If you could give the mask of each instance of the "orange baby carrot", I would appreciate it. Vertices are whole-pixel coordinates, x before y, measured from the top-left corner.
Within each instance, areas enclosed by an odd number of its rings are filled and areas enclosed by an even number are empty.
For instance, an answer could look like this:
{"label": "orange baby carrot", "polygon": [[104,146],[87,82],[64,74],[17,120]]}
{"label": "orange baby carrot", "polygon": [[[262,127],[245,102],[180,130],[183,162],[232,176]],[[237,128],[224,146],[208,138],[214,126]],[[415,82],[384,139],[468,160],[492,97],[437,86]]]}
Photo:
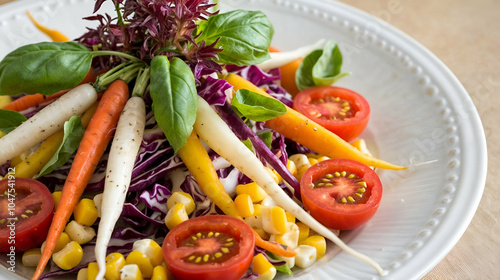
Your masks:
{"label": "orange baby carrot", "polygon": [[110,85],[103,95],[97,109],[88,126],[85,132],[62,190],[61,198],[57,209],[54,215],[42,255],[32,279],[38,279],[41,275],[53,252],[57,241],[73,212],[73,210],[82,194],[97,165],[113,136],[112,132],[116,126],[120,115],[129,97],[128,87],[126,83],[118,79]]}
{"label": "orange baby carrot", "polygon": [[[356,160],[370,166],[387,169],[398,170],[406,169],[406,167],[398,166],[376,158],[367,155],[361,152],[335,134],[296,111],[287,106],[287,113],[283,115],[267,121],[264,125],[278,132],[284,136],[311,149],[319,154],[334,158],[347,158]],[[241,89],[245,89],[270,97],[266,92],[240,76],[230,73],[225,79],[233,86],[235,91]]]}
{"label": "orange baby carrot", "polygon": [[290,247],[286,247],[286,248],[281,245],[277,243],[267,241],[263,239],[254,231],[255,242],[255,246],[259,247],[270,252],[283,257],[292,257],[296,256],[296,252],[292,249]]}

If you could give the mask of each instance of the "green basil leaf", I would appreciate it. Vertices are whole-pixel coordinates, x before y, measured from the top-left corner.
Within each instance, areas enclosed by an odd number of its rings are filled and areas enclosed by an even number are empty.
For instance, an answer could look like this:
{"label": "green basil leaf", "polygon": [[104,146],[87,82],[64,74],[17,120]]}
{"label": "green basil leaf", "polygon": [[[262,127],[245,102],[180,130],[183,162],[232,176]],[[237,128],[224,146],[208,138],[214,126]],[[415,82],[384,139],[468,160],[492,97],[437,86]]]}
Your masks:
{"label": "green basil leaf", "polygon": [[90,69],[92,60],[92,52],[82,45],[75,42],[43,42],[41,43],[26,45],[15,50],[7,55],[0,63],[0,95],[17,95],[21,93],[25,93],[29,94],[40,93],[46,95],[50,95],[64,89],[75,87],[78,83],[82,81]]}
{"label": "green basil leaf", "polygon": [[4,132],[6,134],[13,130],[23,122],[27,120],[27,118],[23,115],[22,114],[15,111],[0,109],[0,131]]}
{"label": "green basil leaf", "polygon": [[183,147],[192,131],[196,116],[198,100],[194,77],[189,66],[185,62],[178,58],[173,58],[171,64],[166,56],[155,56],[151,63],[151,74],[150,91],[153,102],[152,107],[158,125],[162,129],[171,145],[175,151]]}
{"label": "green basil leaf", "polygon": [[85,131],[79,116],[74,116],[64,123],[64,133],[63,140],[57,151],[42,169],[37,177],[40,177],[49,174],[66,163],[71,156],[78,148],[81,140]]}
{"label": "green basil leaf", "polygon": [[312,73],[313,68],[315,64],[321,56],[323,51],[321,50],[315,50],[305,57],[296,72],[296,83],[299,90],[303,90],[307,88],[312,87],[316,85],[313,78]]}
{"label": "green basil leaf", "polygon": [[[289,267],[288,264],[285,264],[281,266],[276,266],[275,264],[275,267],[277,271],[288,275],[293,276],[293,272],[292,271]],[[270,256],[268,257],[274,260],[283,260],[281,257],[275,254],[268,251],[266,251],[266,255]]]}
{"label": "green basil leaf", "polygon": [[250,65],[260,63],[270,58],[268,50],[274,33],[274,29],[270,21],[265,14],[259,11],[236,10],[209,17],[209,19],[200,23],[196,32],[200,35],[196,41],[199,43],[204,40],[207,45],[217,42],[215,47],[221,47],[222,51],[218,55],[220,63],[240,65]]}
{"label": "green basil leaf", "polygon": [[241,141],[250,151],[254,152],[253,147],[253,145],[250,139],[248,138],[246,139]]}
{"label": "green basil leaf", "polygon": [[266,121],[273,118],[277,117],[286,113],[286,108],[284,104],[277,100],[273,98],[267,97],[251,91],[245,89],[241,89],[237,91],[232,100],[232,106],[236,108],[243,116],[255,121]]}
{"label": "green basil leaf", "polygon": [[271,148],[271,146],[273,138],[273,132],[269,130],[267,130],[257,133],[257,135],[264,143],[269,148]]}
{"label": "green basil leaf", "polygon": [[296,77],[296,82],[299,90],[303,90],[307,88],[319,85],[330,85],[336,82],[344,76],[350,75],[351,73],[341,72],[341,68],[343,60],[342,55],[338,46],[333,40],[328,41],[323,50],[315,50],[305,57],[302,63],[297,70]]}

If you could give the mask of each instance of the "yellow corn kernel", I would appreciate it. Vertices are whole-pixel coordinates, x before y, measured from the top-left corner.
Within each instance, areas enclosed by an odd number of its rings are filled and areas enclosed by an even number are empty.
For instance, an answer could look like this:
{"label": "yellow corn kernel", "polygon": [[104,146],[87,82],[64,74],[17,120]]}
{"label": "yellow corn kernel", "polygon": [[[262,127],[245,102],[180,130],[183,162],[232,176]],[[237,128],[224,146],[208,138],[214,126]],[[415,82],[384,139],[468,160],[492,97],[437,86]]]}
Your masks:
{"label": "yellow corn kernel", "polygon": [[298,226],[299,230],[299,237],[298,241],[299,243],[306,239],[308,236],[309,238],[310,231],[310,227],[305,224],[301,222],[297,222],[296,225]]}
{"label": "yellow corn kernel", "polygon": [[136,264],[141,272],[143,277],[145,278],[149,278],[151,277],[153,272],[153,268],[154,268],[150,261],[146,255],[136,250],[133,250],[126,258],[126,264],[128,265],[132,264]]}
{"label": "yellow corn kernel", "polygon": [[94,229],[94,228],[87,226],[82,225],[77,222],[73,220],[74,221],[72,221],[66,225],[65,231],[71,240],[75,241],[80,244],[85,244],[89,242],[95,237],[96,233]]}
{"label": "yellow corn kernel", "polygon": [[152,280],[171,280],[172,278],[170,276],[169,272],[166,267],[159,265],[154,267],[153,272],[151,279]]}
{"label": "yellow corn kernel", "polygon": [[243,217],[246,217],[253,216],[255,211],[254,206],[251,199],[250,195],[246,194],[240,194],[235,198],[234,203],[239,215]]}
{"label": "yellow corn kernel", "polygon": [[262,216],[252,216],[244,218],[244,221],[252,228],[256,229],[260,229],[263,227],[262,224]]}
{"label": "yellow corn kernel", "polygon": [[287,228],[288,228],[287,232],[283,234],[272,234],[269,240],[274,241],[280,244],[285,245],[293,249],[297,247],[298,245],[299,234],[299,230],[298,226],[294,223],[287,222]]}
{"label": "yellow corn kernel", "polygon": [[296,178],[300,181],[303,175],[307,170],[310,166],[302,165],[302,166],[298,168]]}
{"label": "yellow corn kernel", "polygon": [[254,211],[253,215],[255,216],[259,216],[263,214],[262,213],[261,208],[262,208],[261,204],[253,204]]}
{"label": "yellow corn kernel", "polygon": [[318,161],[316,158],[315,158],[308,158],[308,160],[311,166],[319,162]]}
{"label": "yellow corn kernel", "polygon": [[61,196],[61,191],[57,191],[52,193],[52,197],[54,201],[54,211],[56,210],[59,204]]}
{"label": "yellow corn kernel", "polygon": [[120,270],[121,276],[120,274],[120,279],[123,280],[142,280],[144,279],[140,269],[139,269],[138,265],[134,264],[127,264]]}
{"label": "yellow corn kernel", "polygon": [[23,266],[28,267],[35,267],[37,266],[41,256],[41,249],[39,248],[32,248],[34,249],[30,249],[24,252],[22,258],[22,262]]}
{"label": "yellow corn kernel", "polygon": [[151,239],[142,239],[134,242],[132,250],[135,250],[145,254],[150,261],[153,266],[157,266],[161,264],[164,260],[162,249],[160,245],[158,243]]}
{"label": "yellow corn kernel", "polygon": [[297,168],[294,162],[288,159],[287,162],[286,168],[287,166],[287,168],[293,176],[296,176],[297,172]]}
{"label": "yellow corn kernel", "polygon": [[2,108],[8,104],[12,102],[12,98],[9,96],[2,95],[4,96],[0,96],[0,108]]}
{"label": "yellow corn kernel", "polygon": [[262,207],[262,219],[263,229],[267,232],[273,234],[283,234],[287,232],[287,224],[286,215],[284,209],[278,206],[271,207]]}
{"label": "yellow corn kernel", "polygon": [[295,223],[296,219],[294,215],[292,213],[285,211],[286,217],[287,222]]}
{"label": "yellow corn kernel", "polygon": [[317,161],[320,162],[327,160],[331,159],[330,158],[326,156],[321,156],[317,158]]}
{"label": "yellow corn kernel", "polygon": [[164,220],[166,225],[170,230],[182,222],[187,220],[189,219],[185,208],[183,203],[177,203],[171,208],[169,210]]}
{"label": "yellow corn kernel", "polygon": [[314,235],[307,238],[300,243],[302,245],[307,245],[315,247],[317,252],[317,259],[319,259],[325,254],[326,250],[326,241],[324,237],[318,235]]}
{"label": "yellow corn kernel", "polygon": [[316,248],[312,246],[306,245],[299,245],[295,250],[297,254],[295,257],[295,265],[298,267],[302,268],[306,268],[310,266],[316,261],[317,257],[317,255]]}
{"label": "yellow corn kernel", "polygon": [[293,154],[295,155],[291,155],[289,158],[290,161],[294,162],[295,165],[297,169],[298,169],[303,166],[310,167],[310,163],[307,155],[303,154]]}
{"label": "yellow corn kernel", "polygon": [[90,226],[94,224],[98,217],[98,211],[93,200],[87,198],[83,198],[79,202],[75,207],[73,213],[75,221],[82,225],[86,226]]}
{"label": "yellow corn kernel", "polygon": [[193,199],[191,195],[188,193],[187,193],[179,191],[172,193],[172,194],[167,201],[167,208],[170,209],[175,205],[178,203],[183,203],[186,210],[187,215],[191,214],[194,210],[195,208],[195,204]]}
{"label": "yellow corn kernel", "polygon": [[275,170],[268,167],[265,167],[268,172],[277,184],[280,184],[282,182],[282,178],[280,174]]}
{"label": "yellow corn kernel", "polygon": [[250,182],[252,183],[245,184],[241,184],[236,187],[236,191],[237,195],[244,194],[248,194],[251,198],[253,203],[257,203],[261,201],[267,197],[268,196],[266,192],[259,186],[254,182]]}
{"label": "yellow corn kernel", "polygon": [[120,270],[125,266],[126,262],[124,256],[120,253],[115,252],[108,255],[105,260],[106,262],[106,266],[105,279],[108,280],[120,280]]}
{"label": "yellow corn kernel", "polygon": [[91,262],[88,264],[87,271],[87,280],[95,280],[99,271],[99,268],[97,262]]}
{"label": "yellow corn kernel", "polygon": [[[62,232],[57,241],[53,252],[57,252],[64,248],[71,240],[67,233],[66,232]],[[41,250],[43,251],[46,242],[44,241],[41,246]]]}
{"label": "yellow corn kernel", "polygon": [[262,253],[260,253],[253,257],[252,264],[252,271],[260,275],[258,279],[273,279],[275,276],[277,272],[275,267],[266,259]]}
{"label": "yellow corn kernel", "polygon": [[52,259],[56,265],[60,268],[64,270],[68,270],[74,268],[79,264],[83,257],[83,251],[81,245],[74,241],[70,241],[61,251],[57,252],[52,255]]}
{"label": "yellow corn kernel", "polygon": [[94,204],[96,206],[98,214],[98,217],[101,217],[101,210],[103,195],[102,193],[98,193],[100,194],[96,194],[93,198]]}
{"label": "yellow corn kernel", "polygon": [[83,268],[79,270],[77,274],[76,280],[88,280],[88,268]]}
{"label": "yellow corn kernel", "polygon": [[261,208],[261,212],[263,207],[269,207],[278,206],[276,202],[275,202],[271,196],[267,196],[265,199],[260,202]]}

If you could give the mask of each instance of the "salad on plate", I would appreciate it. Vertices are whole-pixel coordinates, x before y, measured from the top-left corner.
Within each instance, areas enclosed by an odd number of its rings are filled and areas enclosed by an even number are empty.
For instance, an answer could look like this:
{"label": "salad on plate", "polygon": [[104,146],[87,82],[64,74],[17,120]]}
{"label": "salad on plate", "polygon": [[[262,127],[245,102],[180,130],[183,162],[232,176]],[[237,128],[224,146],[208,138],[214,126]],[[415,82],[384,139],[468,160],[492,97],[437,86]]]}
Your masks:
{"label": "salad on plate", "polygon": [[[381,201],[383,187],[376,172],[377,168],[401,170],[406,168],[373,157],[359,136],[368,124],[371,108],[362,94],[332,84],[350,73],[341,72],[342,54],[335,41],[328,38],[290,52],[281,52],[270,45],[275,32],[268,18],[261,11],[235,10],[223,13],[207,0],[96,0],[93,14],[83,20],[98,23],[72,42],[56,31],[37,25],[53,41],[25,45],[9,53],[0,63],[0,134],[0,188],[2,208],[0,224],[0,251],[22,253],[23,265],[35,267],[33,280],[68,275],[83,279],[272,279],[279,274],[293,275],[295,268],[308,268],[324,255],[329,241],[372,267],[380,274],[385,273],[376,261],[352,249],[338,237],[339,231],[357,228],[373,217]],[[116,14],[100,13],[103,4],[114,5]]]}

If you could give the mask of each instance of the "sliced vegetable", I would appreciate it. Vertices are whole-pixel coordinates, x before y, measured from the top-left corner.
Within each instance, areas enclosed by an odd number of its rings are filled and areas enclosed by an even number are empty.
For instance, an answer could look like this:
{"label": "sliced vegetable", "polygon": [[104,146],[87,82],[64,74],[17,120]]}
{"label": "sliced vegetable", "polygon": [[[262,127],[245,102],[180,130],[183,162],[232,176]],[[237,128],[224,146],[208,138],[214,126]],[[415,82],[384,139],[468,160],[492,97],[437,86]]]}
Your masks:
{"label": "sliced vegetable", "polygon": [[304,115],[337,135],[348,142],[354,139],[360,135],[368,124],[370,113],[370,107],[366,99],[361,95],[351,90],[344,88],[329,86],[314,86],[306,89],[300,92],[294,99],[293,108]]}
{"label": "sliced vegetable", "polygon": [[210,215],[193,218],[180,224],[168,233],[164,241],[162,248],[166,263],[175,279],[219,279],[236,280],[242,277],[250,266],[254,252],[254,244],[253,231],[246,223],[239,219],[233,217],[222,215]]}
{"label": "sliced vegetable", "polygon": [[4,163],[8,160],[18,155],[34,146],[59,130],[61,130],[65,121],[69,120],[71,116],[81,114],[97,100],[97,93],[91,84],[84,84],[77,87],[44,108],[28,120],[0,139],[0,164]]}
{"label": "sliced vegetable", "polygon": [[349,230],[360,226],[372,218],[379,206],[382,196],[382,185],[378,176],[370,167],[356,161],[345,159],[329,159],[314,165],[306,171],[302,177],[301,184],[301,188],[302,200],[306,209],[310,212],[312,216],[328,228],[343,230]]}
{"label": "sliced vegetable", "polygon": [[303,209],[293,201],[274,180],[274,179],[255,155],[234,135],[229,127],[205,101],[200,96],[198,105],[197,118],[194,127],[202,140],[217,153],[226,159],[235,167],[263,188],[273,199],[277,204],[301,221],[308,225],[311,229],[333,242],[348,253],[371,265],[382,275],[384,270],[374,261],[366,256],[359,253],[349,247],[332,232],[313,218]]}
{"label": "sliced vegetable", "polygon": [[60,201],[51,226],[44,250],[39,264],[32,279],[38,279],[43,271],[53,251],[58,238],[65,226],[72,213],[75,206],[83,192],[95,169],[99,160],[106,149],[112,137],[112,132],[115,128],[120,114],[129,96],[128,87],[126,83],[119,79],[111,84],[103,95],[95,112],[83,137],[69,173],[63,187]]}
{"label": "sliced vegetable", "polygon": [[51,194],[45,185],[35,180],[22,178],[14,178],[13,174],[9,173],[6,178],[0,181],[0,252],[12,252],[11,246],[14,247],[16,252],[21,252],[41,245],[46,238],[53,214],[54,204]]}
{"label": "sliced vegetable", "polygon": [[[404,167],[396,165],[365,155],[353,147],[338,136],[312,121],[303,115],[288,107],[286,114],[270,120],[266,122],[266,126],[280,133],[286,137],[307,147],[313,150],[319,154],[334,158],[348,158],[356,160],[371,166],[388,169],[399,170],[407,169]],[[270,96],[266,92],[244,79],[240,76],[230,73],[225,79],[234,86],[234,90],[244,89],[248,89],[266,96]]]}

